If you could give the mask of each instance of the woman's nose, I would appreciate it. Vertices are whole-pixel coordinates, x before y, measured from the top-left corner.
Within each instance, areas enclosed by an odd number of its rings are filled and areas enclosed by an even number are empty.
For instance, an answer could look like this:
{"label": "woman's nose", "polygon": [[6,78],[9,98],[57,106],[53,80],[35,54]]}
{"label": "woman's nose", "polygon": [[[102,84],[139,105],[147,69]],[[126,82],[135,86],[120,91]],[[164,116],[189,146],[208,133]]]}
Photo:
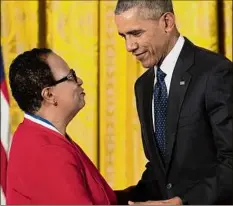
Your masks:
{"label": "woman's nose", "polygon": [[81,78],[77,77],[77,83],[80,87],[83,83],[83,82]]}

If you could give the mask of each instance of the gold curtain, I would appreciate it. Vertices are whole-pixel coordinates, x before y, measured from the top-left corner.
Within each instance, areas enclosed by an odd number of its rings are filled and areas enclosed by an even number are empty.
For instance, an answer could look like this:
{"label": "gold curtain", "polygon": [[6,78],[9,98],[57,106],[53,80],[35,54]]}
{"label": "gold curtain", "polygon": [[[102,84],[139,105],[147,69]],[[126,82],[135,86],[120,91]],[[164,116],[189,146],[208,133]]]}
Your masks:
{"label": "gold curtain", "polygon": [[69,133],[85,150],[94,163],[97,164],[97,146],[98,134],[97,130],[98,106],[97,101],[98,81],[98,65],[97,67],[98,59],[98,27],[98,1],[47,1],[46,4],[47,34],[47,47],[51,48],[68,62],[70,67],[74,69],[79,77],[83,80],[86,94],[86,105],[72,121],[68,128]]}
{"label": "gold curtain", "polygon": [[[134,82],[145,70],[125,49],[124,40],[119,37],[114,22],[114,8],[117,1],[52,1],[48,0],[22,1],[1,1],[1,42],[6,72],[7,76],[10,63],[17,54],[34,47],[43,46],[49,47],[64,58],[83,80],[86,93],[86,105],[73,120],[68,128],[68,132],[83,149],[92,160],[109,183],[115,190],[137,183],[145,167],[146,160],[144,156],[141,139],[140,128],[136,110],[134,92]],[[223,53],[232,60],[232,2],[225,0],[222,5],[223,10],[219,13],[219,5],[216,0],[202,1],[185,1],[174,1],[174,8],[177,18],[178,27],[182,34],[198,45]],[[22,120],[23,115],[11,96],[11,131],[14,132],[17,126]],[[224,31],[221,39],[219,33],[219,18],[224,20]]]}
{"label": "gold curtain", "polygon": [[198,45],[214,51],[218,51],[218,35],[217,28],[218,30],[217,7],[217,0],[199,1],[187,1],[179,0],[177,1],[173,1],[174,7],[174,11],[176,15],[178,27],[179,31],[180,29],[181,34],[185,36]]}
{"label": "gold curtain", "polygon": [[223,16],[224,26],[224,42],[223,42],[225,50],[224,53],[228,58],[232,60],[232,27],[232,13],[233,9],[232,5],[232,1],[224,0],[223,3],[223,10],[224,18]]}
{"label": "gold curtain", "polygon": [[100,171],[112,186],[117,189],[136,182],[140,178],[141,172],[145,163],[140,137],[139,124],[136,113],[133,85],[136,79],[139,75],[140,68],[138,63],[129,55],[126,52],[123,40],[118,35],[118,33],[114,24],[114,17],[113,13],[116,2],[112,1],[100,1],[100,83],[100,164]]}
{"label": "gold curtain", "polygon": [[[6,77],[8,77],[9,67],[12,61],[16,56],[18,54],[25,51],[37,46],[38,44],[38,29],[39,25],[38,20],[38,1],[21,1],[15,0],[17,1],[1,1],[1,43],[3,54],[4,65],[6,74]],[[23,117],[23,113],[19,110],[16,102],[15,102],[11,96],[10,100],[11,108],[10,106],[11,122],[11,132],[15,131],[18,124],[22,121]],[[6,79],[8,83],[8,78],[6,78]]]}

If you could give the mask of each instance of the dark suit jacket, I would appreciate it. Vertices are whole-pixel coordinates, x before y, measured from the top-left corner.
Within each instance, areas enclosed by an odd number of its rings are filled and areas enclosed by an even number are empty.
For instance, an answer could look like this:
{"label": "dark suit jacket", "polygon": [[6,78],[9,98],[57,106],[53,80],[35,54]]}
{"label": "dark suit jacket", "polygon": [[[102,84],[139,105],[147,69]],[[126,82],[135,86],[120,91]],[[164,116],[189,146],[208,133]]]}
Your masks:
{"label": "dark suit jacket", "polygon": [[[184,203],[193,204],[232,204],[232,196],[233,192],[232,185],[233,178],[232,165],[232,104],[233,100],[232,95],[232,62],[220,55],[194,45],[189,40],[185,38],[185,43],[177,62],[173,74],[169,94],[168,112],[167,116],[166,141],[167,154],[166,165],[162,163],[156,144],[153,130],[152,113],[151,115],[154,74],[154,68],[150,69],[143,74],[136,82],[135,89],[137,108],[139,118],[141,126],[142,137],[145,154],[149,161],[146,166],[146,169],[136,187],[130,190],[130,199],[135,201],[158,200],[170,198],[177,196],[181,197]],[[180,85],[180,81],[185,81],[185,85]]]}

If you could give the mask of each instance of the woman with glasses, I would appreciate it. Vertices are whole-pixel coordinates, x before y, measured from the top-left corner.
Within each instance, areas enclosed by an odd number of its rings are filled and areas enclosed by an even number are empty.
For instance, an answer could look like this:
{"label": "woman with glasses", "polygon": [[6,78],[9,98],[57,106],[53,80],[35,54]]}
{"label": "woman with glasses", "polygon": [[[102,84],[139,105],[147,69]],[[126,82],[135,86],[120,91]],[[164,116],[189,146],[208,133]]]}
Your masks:
{"label": "woman with glasses", "polygon": [[7,175],[7,204],[84,204],[99,204],[104,205],[117,203],[115,194],[100,174],[94,165],[79,146],[70,138],[66,132],[67,126],[77,113],[84,107],[85,103],[84,98],[85,94],[82,87],[83,82],[67,64],[63,59],[48,49],[33,49],[17,56],[11,65],[9,75],[12,94],[18,105],[25,113],[24,120],[18,127],[14,134],[11,146]]}

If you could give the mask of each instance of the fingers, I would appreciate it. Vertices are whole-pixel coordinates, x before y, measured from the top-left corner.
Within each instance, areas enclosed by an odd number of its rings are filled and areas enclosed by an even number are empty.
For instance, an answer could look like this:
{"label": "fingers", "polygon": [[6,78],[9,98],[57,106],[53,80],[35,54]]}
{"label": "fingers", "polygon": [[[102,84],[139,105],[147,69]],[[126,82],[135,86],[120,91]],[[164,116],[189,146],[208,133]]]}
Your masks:
{"label": "fingers", "polygon": [[152,201],[140,202],[136,202],[128,201],[128,204],[131,205],[136,204],[137,205],[141,204],[139,205],[158,205],[167,204],[167,202],[161,201]]}
{"label": "fingers", "polygon": [[135,204],[146,205],[182,205],[182,200],[178,197],[173,197],[173,198],[165,200],[153,201],[138,202],[128,201],[128,204],[131,205]]}
{"label": "fingers", "polygon": [[136,202],[128,201],[128,204],[131,205],[135,204],[137,205],[141,204],[139,205],[148,205],[148,202],[150,201],[142,202]]}

